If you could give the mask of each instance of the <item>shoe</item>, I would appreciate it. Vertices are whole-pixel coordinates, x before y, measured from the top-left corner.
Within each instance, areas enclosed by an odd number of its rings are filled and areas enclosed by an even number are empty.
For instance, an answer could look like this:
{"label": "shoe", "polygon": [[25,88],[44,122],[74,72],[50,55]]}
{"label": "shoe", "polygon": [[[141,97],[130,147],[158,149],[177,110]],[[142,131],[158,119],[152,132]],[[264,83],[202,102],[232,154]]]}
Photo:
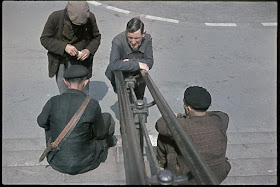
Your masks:
{"label": "shoe", "polygon": [[108,138],[107,137],[106,144],[107,142],[107,147],[112,147],[116,146],[117,142],[117,139],[115,135],[112,136]]}

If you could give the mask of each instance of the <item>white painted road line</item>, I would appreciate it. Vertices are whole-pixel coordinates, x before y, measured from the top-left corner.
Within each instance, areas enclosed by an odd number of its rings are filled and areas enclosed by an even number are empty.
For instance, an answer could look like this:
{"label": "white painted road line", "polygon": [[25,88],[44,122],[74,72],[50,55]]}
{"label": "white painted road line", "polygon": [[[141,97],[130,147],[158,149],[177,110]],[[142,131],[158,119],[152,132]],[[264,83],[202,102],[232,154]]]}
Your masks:
{"label": "white painted road line", "polygon": [[263,26],[277,26],[277,23],[262,23]]}
{"label": "white painted road line", "polygon": [[98,6],[102,4],[103,3],[100,3],[96,1],[87,1],[87,2],[96,6]]}
{"label": "white painted road line", "polygon": [[165,18],[153,16],[148,15],[144,18],[150,19],[162,21],[175,23],[179,23],[179,20]]}
{"label": "white painted road line", "polygon": [[238,26],[234,23],[205,23],[206,26]]}
{"label": "white painted road line", "polygon": [[[122,13],[127,14],[129,14],[131,11],[118,8],[110,6],[103,5],[102,4],[96,1],[86,1],[89,3],[96,6],[100,6],[101,4],[104,8],[105,6],[107,9]],[[145,18],[155,20],[174,23],[179,23],[179,20],[166,18],[154,16],[148,15],[146,15]],[[235,27],[237,26],[236,23],[205,23],[206,26],[216,26],[231,27]],[[277,23],[275,22],[269,22],[265,23],[260,23],[264,26],[277,26]]]}
{"label": "white painted road line", "polygon": [[120,9],[115,7],[109,6],[106,7],[106,8],[114,11],[122,13],[129,14],[131,11]]}

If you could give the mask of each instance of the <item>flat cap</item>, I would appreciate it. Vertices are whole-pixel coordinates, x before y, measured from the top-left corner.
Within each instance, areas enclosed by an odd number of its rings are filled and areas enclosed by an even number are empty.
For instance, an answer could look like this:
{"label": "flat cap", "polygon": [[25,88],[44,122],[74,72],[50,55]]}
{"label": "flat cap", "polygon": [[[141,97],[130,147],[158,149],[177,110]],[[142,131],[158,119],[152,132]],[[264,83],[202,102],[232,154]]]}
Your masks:
{"label": "flat cap", "polygon": [[85,1],[69,1],[66,7],[69,18],[73,24],[78,25],[82,25],[86,23],[88,18],[89,18],[89,6],[87,2]]}
{"label": "flat cap", "polygon": [[81,65],[72,65],[65,71],[64,76],[64,78],[67,79],[77,78],[86,77],[88,74],[88,70],[85,66]]}
{"label": "flat cap", "polygon": [[194,109],[197,110],[206,111],[209,107],[211,104],[211,96],[209,92],[204,88],[197,86],[191,86],[186,89],[184,95],[184,99],[187,105],[188,105]]}

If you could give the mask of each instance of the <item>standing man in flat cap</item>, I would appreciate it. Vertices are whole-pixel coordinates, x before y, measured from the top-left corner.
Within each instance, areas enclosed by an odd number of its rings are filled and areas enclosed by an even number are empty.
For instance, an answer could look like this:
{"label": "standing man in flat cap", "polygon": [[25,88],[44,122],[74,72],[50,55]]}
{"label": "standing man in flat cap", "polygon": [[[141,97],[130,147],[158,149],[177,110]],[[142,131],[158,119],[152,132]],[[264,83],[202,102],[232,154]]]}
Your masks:
{"label": "standing man in flat cap", "polygon": [[[70,66],[74,64],[79,64],[85,66],[88,70],[88,74],[87,78],[92,78],[92,72],[93,58],[100,44],[101,37],[94,14],[89,9],[89,4],[85,1],[69,1],[65,9],[53,12],[49,17],[45,25],[40,39],[41,43],[48,51],[48,69],[50,78],[56,76],[56,80],[60,94],[67,90],[67,85],[64,84],[63,77],[64,71]],[[89,83],[83,91],[88,94],[89,90]]]}
{"label": "standing man in flat cap", "polygon": [[[220,111],[207,111],[211,103],[211,95],[206,89],[198,86],[191,86],[186,89],[184,94],[183,105],[185,112],[184,114],[175,114],[178,120],[185,132],[192,141],[193,145],[201,156],[205,163],[211,170],[217,179],[220,184],[227,176],[231,168],[231,166],[226,156],[227,140],[226,132],[228,127],[229,118],[227,114]],[[186,174],[190,171],[185,161],[178,148],[179,145],[176,144],[162,116],[156,123],[156,128],[159,133],[157,141],[157,156],[160,166],[170,170],[178,176]]]}
{"label": "standing man in flat cap", "polygon": [[153,57],[152,40],[151,35],[147,33],[144,29],[144,23],[137,17],[136,17],[129,20],[127,24],[126,30],[120,33],[113,38],[110,56],[110,61],[105,73],[106,77],[110,80],[115,92],[116,92],[116,88],[115,77],[113,71],[119,70],[123,72],[124,78],[131,76],[137,76],[136,81],[135,92],[137,99],[143,99],[144,94],[146,85],[141,74],[140,70],[149,71],[152,67],[154,62]]}
{"label": "standing man in flat cap", "polygon": [[[108,113],[101,113],[101,108],[97,101],[93,99],[91,99],[85,109],[81,117],[71,133],[66,139],[64,144],[60,146],[58,152],[50,151],[47,155],[47,160],[51,167],[63,173],[67,173],[72,175],[79,174],[92,170],[98,167],[100,163],[105,161],[107,157],[107,152],[108,148],[115,145],[117,139],[113,136],[114,132],[115,124],[112,116]],[[88,81],[88,70],[85,66],[79,65],[73,65],[68,68],[64,74],[64,80],[69,89],[60,95],[50,98],[39,115],[37,119],[39,126],[45,129],[46,138],[46,142],[48,142],[51,136],[51,142],[55,141],[67,124],[84,101],[87,96],[82,90],[84,89]]]}

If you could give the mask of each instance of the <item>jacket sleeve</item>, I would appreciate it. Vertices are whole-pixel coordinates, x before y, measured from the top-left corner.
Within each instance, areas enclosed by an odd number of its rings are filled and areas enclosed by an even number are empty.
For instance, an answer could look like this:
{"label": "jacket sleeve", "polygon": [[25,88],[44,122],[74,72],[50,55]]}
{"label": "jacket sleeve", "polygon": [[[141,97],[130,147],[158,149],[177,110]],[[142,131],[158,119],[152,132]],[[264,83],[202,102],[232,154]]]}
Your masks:
{"label": "jacket sleeve", "polygon": [[220,111],[212,111],[208,112],[209,116],[214,117],[216,117],[218,120],[219,118],[220,123],[216,123],[218,127],[226,137],[226,132],[228,128],[229,121],[229,117],[228,114],[225,113]]}
{"label": "jacket sleeve", "polygon": [[128,61],[134,61],[141,62],[147,64],[147,67],[148,65],[149,69],[152,69],[154,61],[153,58],[153,53],[152,42],[152,38],[150,38],[149,42],[147,44],[146,51],[145,49],[144,55],[144,59],[131,59]]}
{"label": "jacket sleeve", "polygon": [[137,60],[134,59],[133,61],[131,60],[130,60],[127,62],[122,61],[124,60],[121,54],[123,53],[123,51],[121,41],[120,41],[117,39],[113,39],[112,44],[110,56],[110,60],[109,67],[112,71],[118,70],[123,71],[128,71],[133,72],[139,70],[140,68]]}
{"label": "jacket sleeve", "polygon": [[91,11],[90,14],[90,20],[92,24],[91,23],[92,27],[92,38],[87,47],[85,48],[89,50],[92,55],[94,55],[98,48],[100,44],[101,39],[101,35],[98,28],[96,21],[96,19],[93,13]]}
{"label": "jacket sleeve", "polygon": [[47,131],[50,129],[50,120],[49,120],[51,109],[51,100],[48,100],[48,101],[43,108],[42,111],[37,118],[37,122],[39,126],[43,128]]}
{"label": "jacket sleeve", "polygon": [[152,69],[154,61],[153,56],[152,40],[153,39],[151,39],[148,44],[146,51],[144,54],[145,60],[144,58],[143,63],[146,63],[148,65],[149,69]]}
{"label": "jacket sleeve", "polygon": [[54,12],[49,16],[47,21],[44,27],[42,34],[40,38],[41,43],[48,51],[58,55],[63,56],[65,51],[65,48],[67,44],[67,42],[62,41],[56,38],[55,37],[57,30],[58,30],[60,17],[61,16],[57,10],[56,12]]}

